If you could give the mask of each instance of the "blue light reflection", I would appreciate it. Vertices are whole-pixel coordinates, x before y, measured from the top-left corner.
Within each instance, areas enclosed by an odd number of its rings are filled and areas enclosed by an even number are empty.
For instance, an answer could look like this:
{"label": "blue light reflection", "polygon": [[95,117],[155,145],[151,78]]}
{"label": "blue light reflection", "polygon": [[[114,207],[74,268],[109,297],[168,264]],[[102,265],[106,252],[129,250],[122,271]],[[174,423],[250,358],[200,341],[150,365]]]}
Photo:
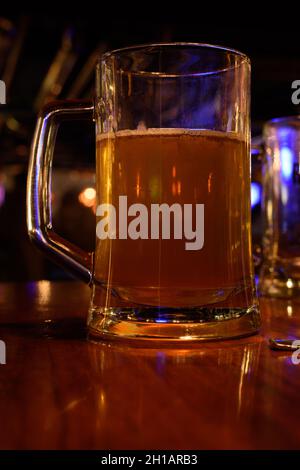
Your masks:
{"label": "blue light reflection", "polygon": [[253,208],[260,203],[261,199],[261,188],[260,184],[256,182],[252,182],[251,185],[251,208]]}
{"label": "blue light reflection", "polygon": [[280,151],[281,165],[282,175],[284,180],[290,180],[292,176],[293,172],[293,153],[289,147],[283,146]]}

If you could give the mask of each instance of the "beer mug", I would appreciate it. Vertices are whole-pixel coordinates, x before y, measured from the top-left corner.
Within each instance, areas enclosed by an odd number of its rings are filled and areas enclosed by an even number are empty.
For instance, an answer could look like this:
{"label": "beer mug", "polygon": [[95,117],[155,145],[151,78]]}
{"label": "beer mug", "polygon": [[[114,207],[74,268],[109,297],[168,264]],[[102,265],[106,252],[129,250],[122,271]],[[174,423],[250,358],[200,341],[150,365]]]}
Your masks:
{"label": "beer mug", "polygon": [[260,273],[259,284],[259,289],[262,294],[277,297],[289,298],[300,294],[300,183],[299,161],[300,157],[300,116],[292,116],[269,120],[264,127],[264,154],[262,168],[263,201],[264,223],[263,250],[263,261]]}
{"label": "beer mug", "polygon": [[[180,341],[206,340],[238,337],[256,332],[259,327],[260,317],[253,276],[251,244],[250,197],[250,60],[238,51],[209,45],[188,43],[172,43],[135,46],[107,53],[100,58],[96,70],[95,104],[73,101],[55,102],[45,107],[39,118],[33,142],[28,179],[27,221],[30,238],[55,259],[91,286],[91,301],[87,321],[89,333],[93,338]],[[51,215],[51,166],[57,128],[60,122],[69,119],[94,119],[96,131],[96,244],[94,253],[86,253],[54,232]]]}

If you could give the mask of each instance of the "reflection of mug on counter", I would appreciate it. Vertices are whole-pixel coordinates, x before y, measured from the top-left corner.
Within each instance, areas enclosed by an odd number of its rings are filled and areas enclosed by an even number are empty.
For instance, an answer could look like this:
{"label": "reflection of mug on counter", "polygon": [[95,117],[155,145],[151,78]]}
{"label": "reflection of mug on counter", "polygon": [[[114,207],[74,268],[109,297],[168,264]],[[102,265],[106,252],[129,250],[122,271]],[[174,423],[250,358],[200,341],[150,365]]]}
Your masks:
{"label": "reflection of mug on counter", "polygon": [[[250,193],[250,149],[249,100],[250,62],[246,56],[236,51],[207,45],[174,43],[132,47],[105,54],[99,62],[96,71],[96,105],[71,101],[54,103],[47,106],[39,119],[34,140],[28,182],[28,227],[31,238],[75,274],[91,284],[92,294],[88,323],[90,333],[97,337],[178,340],[220,339],[254,333],[259,327],[259,313],[253,279],[251,252]],[[96,123],[96,245],[94,254],[84,252],[56,234],[52,229],[50,199],[50,170],[57,126],[63,119],[92,119],[93,115]]]}

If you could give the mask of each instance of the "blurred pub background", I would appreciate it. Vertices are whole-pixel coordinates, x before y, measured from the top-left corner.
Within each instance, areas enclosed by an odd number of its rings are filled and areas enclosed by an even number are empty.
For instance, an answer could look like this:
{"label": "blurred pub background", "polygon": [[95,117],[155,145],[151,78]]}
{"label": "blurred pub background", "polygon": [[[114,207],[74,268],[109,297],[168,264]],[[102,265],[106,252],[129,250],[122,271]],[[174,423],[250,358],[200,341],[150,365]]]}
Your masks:
{"label": "blurred pub background", "polygon": [[[143,43],[167,41],[203,42],[222,45],[238,49],[248,54],[252,61],[252,135],[259,142],[263,122],[271,118],[300,113],[300,107],[291,103],[291,82],[300,78],[300,46],[297,29],[282,32],[272,24],[269,28],[265,25],[260,28],[225,26],[208,24],[205,17],[196,20],[181,18],[150,19],[145,15],[138,20],[118,19],[102,21],[100,27],[97,15],[81,16],[74,19],[57,15],[14,15],[0,16],[0,77],[7,85],[7,105],[0,105],[0,281],[21,281],[41,279],[69,279],[68,274],[48,260],[29,242],[26,229],[26,179],[30,146],[38,110],[45,103],[53,99],[93,98],[94,69],[97,58],[107,50]],[[72,122],[61,126],[58,136],[53,171],[53,224],[56,231],[85,249],[92,250],[95,242],[94,187],[94,131],[91,124]],[[261,235],[261,192],[259,163],[253,162],[252,207],[254,242],[259,242]]]}

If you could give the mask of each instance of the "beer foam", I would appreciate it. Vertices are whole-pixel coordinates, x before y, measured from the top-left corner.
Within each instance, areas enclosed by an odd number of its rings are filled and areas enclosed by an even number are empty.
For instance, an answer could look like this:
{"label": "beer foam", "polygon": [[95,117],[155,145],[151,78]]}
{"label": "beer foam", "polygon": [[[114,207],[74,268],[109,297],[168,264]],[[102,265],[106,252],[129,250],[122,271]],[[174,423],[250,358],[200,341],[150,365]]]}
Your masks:
{"label": "beer foam", "polygon": [[97,142],[106,139],[113,139],[123,137],[132,137],[143,136],[147,137],[160,135],[161,136],[181,136],[185,135],[192,136],[196,136],[215,137],[232,139],[241,141],[245,141],[245,139],[240,133],[232,132],[233,131],[228,132],[213,130],[202,129],[176,128],[149,128],[145,129],[127,130],[122,130],[115,132],[110,132],[102,133],[97,135]]}

